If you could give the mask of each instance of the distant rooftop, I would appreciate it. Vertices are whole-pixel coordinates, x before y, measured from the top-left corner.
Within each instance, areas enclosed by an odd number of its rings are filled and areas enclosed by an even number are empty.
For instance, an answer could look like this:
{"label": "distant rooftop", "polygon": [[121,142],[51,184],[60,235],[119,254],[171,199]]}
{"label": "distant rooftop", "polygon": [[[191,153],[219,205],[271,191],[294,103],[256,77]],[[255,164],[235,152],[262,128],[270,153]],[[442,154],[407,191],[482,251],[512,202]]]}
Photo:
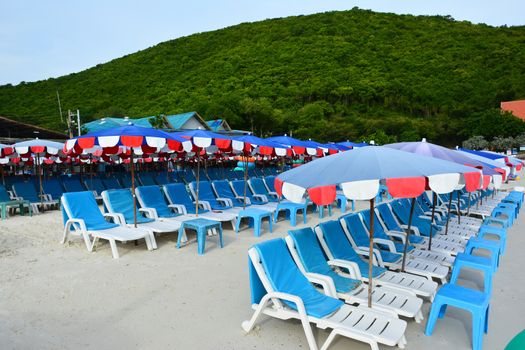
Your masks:
{"label": "distant rooftop", "polygon": [[525,100],[518,100],[514,101],[509,101],[501,102],[501,110],[510,112],[515,116],[525,121]]}

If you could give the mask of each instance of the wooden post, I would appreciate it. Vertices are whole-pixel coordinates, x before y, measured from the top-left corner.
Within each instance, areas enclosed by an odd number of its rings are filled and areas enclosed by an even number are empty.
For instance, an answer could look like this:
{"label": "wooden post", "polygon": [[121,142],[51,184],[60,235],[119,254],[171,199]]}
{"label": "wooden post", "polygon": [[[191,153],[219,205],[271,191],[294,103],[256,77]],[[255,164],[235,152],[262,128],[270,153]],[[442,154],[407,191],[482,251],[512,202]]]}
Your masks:
{"label": "wooden post", "polygon": [[415,205],[415,198],[411,198],[411,207],[409,217],[407,233],[405,241],[404,249],[403,254],[402,265],[401,272],[405,272],[405,266],[407,250],[409,242],[409,238],[411,233],[411,228],[413,213]]}
{"label": "wooden post", "polygon": [[247,161],[248,157],[246,156],[243,157],[245,158],[241,158],[244,160],[243,168],[244,167],[243,171],[244,173],[244,194],[243,209],[246,209],[247,193],[247,182],[248,172]]}
{"label": "wooden post", "polygon": [[373,248],[374,242],[373,243],[374,235],[374,221],[375,217],[374,212],[374,205],[375,197],[370,200],[370,226],[369,257],[369,267],[368,300],[368,307],[372,309],[372,298],[373,280],[372,275],[373,277],[373,259],[374,257],[373,252],[374,246]]}
{"label": "wooden post", "polygon": [[458,214],[458,224],[461,224],[461,217],[460,200],[460,192],[458,189],[457,194],[457,206],[458,210],[457,208]]}
{"label": "wooden post", "polygon": [[136,229],[137,225],[137,207],[135,189],[134,167],[133,156],[133,150],[131,150],[131,156],[130,160],[131,172],[132,192],[133,202],[134,226]]}
{"label": "wooden post", "polygon": [[198,217],[199,201],[199,191],[200,171],[200,150],[201,152],[200,148],[197,153],[197,168],[196,185],[196,189],[195,193],[196,197],[196,205],[196,217]]}
{"label": "wooden post", "polygon": [[435,220],[435,210],[437,198],[437,194],[435,192],[431,192],[433,193],[433,202],[431,223],[430,228],[429,244],[428,248],[430,252],[431,250],[433,225]]}
{"label": "wooden post", "polygon": [[449,195],[449,200],[448,209],[446,225],[445,235],[449,234],[448,233],[449,220],[450,220],[451,207],[452,201],[453,193],[452,191]]}

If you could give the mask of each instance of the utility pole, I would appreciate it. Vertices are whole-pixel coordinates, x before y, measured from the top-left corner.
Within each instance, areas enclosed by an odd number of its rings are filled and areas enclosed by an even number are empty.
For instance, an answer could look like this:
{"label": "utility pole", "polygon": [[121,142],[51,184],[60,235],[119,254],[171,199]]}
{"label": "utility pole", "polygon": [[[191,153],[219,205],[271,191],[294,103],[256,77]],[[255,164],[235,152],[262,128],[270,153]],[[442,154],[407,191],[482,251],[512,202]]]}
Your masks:
{"label": "utility pole", "polygon": [[61,108],[61,104],[58,90],[57,88],[56,92],[58,104],[59,110],[59,112],[62,124],[64,122]]}
{"label": "utility pole", "polygon": [[78,136],[81,136],[81,131],[80,114],[79,109],[77,109],[77,124],[78,132]]}

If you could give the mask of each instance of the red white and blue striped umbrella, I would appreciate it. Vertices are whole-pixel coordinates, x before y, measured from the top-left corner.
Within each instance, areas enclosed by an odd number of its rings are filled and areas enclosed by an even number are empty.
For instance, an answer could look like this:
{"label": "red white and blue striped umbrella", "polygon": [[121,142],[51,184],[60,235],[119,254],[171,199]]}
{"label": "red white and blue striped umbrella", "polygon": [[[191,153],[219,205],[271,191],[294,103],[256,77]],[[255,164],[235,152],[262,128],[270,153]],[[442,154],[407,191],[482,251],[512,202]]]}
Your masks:
{"label": "red white and blue striped umbrella", "polygon": [[304,141],[290,137],[290,136],[285,135],[281,136],[270,137],[266,139],[286,146],[291,148],[296,155],[306,155],[315,156],[320,154],[318,153],[323,151],[319,149],[318,144],[314,142],[310,142]]}
{"label": "red white and blue striped umbrella", "polygon": [[[427,187],[438,193],[448,193],[464,185],[468,191],[476,190],[479,186],[481,174],[479,170],[447,161],[422,156],[385,147],[370,147],[357,148],[350,152],[345,152],[318,159],[278,175],[275,181],[275,186],[277,193],[294,202],[302,202],[303,196],[307,193],[312,201],[319,205],[329,205],[336,199],[336,185],[341,186],[344,194],[348,199],[362,200],[370,200],[371,211],[370,246],[369,254],[373,257],[373,243],[374,199],[378,192],[381,181],[385,183],[391,196],[399,198],[413,198],[412,206],[415,198],[423,193]],[[371,296],[372,280],[369,284],[369,306],[371,306]],[[372,259],[369,259],[369,275],[372,276]],[[402,269],[404,269],[407,245],[405,251]]]}
{"label": "red white and blue striped umbrella", "polygon": [[122,154],[123,150],[131,157],[130,164],[132,183],[132,190],[134,213],[134,224],[136,228],[137,216],[135,186],[133,155],[145,155],[157,153],[166,148],[175,151],[182,152],[184,151],[189,152],[192,148],[191,142],[181,137],[174,135],[155,129],[136,126],[130,123],[130,125],[89,133],[66,141],[64,151],[69,154],[93,153],[102,151],[106,155]]}

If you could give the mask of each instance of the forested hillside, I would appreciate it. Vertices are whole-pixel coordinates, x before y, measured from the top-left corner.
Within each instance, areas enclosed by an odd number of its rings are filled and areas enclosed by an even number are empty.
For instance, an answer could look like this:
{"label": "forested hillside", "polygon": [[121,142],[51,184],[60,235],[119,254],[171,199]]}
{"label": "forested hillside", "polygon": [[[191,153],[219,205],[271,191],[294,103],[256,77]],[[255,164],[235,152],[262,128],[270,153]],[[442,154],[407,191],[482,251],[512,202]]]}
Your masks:
{"label": "forested hillside", "polygon": [[380,140],[414,140],[424,137],[435,142],[453,144],[474,134],[489,137],[515,135],[525,130],[525,123],[513,117],[499,115],[499,101],[525,98],[525,27],[493,27],[456,21],[451,18],[387,14],[355,9],[350,11],[325,13],[242,24],[216,31],[192,35],[163,43],[78,73],[39,82],[0,86],[0,114],[62,131],[55,92],[59,90],[63,109],[80,109],[84,121],[107,116],[128,115],[132,117],[175,113],[195,110],[207,119],[226,118],[233,128],[250,129],[263,136],[293,131],[294,136],[315,138],[321,141],[369,138]]}

